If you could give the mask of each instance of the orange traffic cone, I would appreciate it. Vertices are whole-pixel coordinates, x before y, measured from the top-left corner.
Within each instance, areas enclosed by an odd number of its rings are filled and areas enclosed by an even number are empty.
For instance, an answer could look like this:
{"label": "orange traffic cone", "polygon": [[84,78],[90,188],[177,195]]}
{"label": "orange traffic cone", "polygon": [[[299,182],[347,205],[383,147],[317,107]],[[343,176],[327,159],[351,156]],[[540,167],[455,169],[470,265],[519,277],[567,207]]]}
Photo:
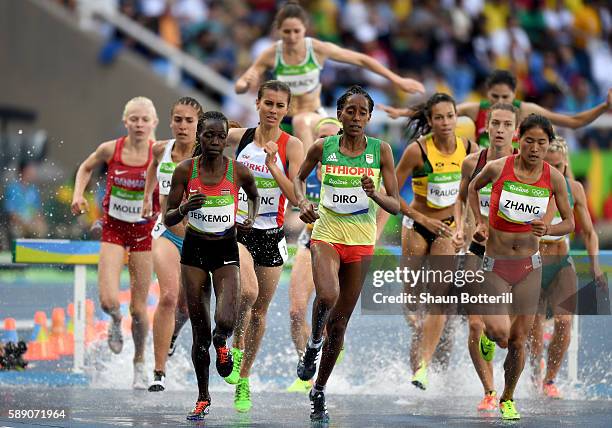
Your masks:
{"label": "orange traffic cone", "polygon": [[86,299],[85,303],[86,303],[86,321],[85,340],[87,346],[95,340],[95,328],[94,324],[95,306],[94,302],[90,299]]}
{"label": "orange traffic cone", "polygon": [[3,342],[5,343],[12,342],[17,344],[19,340],[16,329],[16,322],[14,318],[5,318],[4,323],[4,329]]}
{"label": "orange traffic cone", "polygon": [[59,358],[58,354],[54,350],[49,339],[47,318],[45,312],[41,311],[37,311],[34,316],[34,320],[35,324],[31,340],[27,345],[28,349],[23,358],[27,360],[55,360]]}
{"label": "orange traffic cone", "polygon": [[52,346],[57,354],[62,355],[72,355],[74,352],[74,339],[67,333],[65,323],[65,312],[63,308],[57,307],[52,310],[52,324],[50,338]]}

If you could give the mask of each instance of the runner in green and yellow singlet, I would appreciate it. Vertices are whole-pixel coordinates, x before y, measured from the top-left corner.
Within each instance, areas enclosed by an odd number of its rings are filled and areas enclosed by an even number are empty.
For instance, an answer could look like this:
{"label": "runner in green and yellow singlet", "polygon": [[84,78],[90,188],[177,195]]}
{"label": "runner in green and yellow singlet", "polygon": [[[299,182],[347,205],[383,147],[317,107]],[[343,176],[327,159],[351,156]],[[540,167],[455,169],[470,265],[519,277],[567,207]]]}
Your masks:
{"label": "runner in green and yellow singlet", "polygon": [[274,78],[288,84],[291,89],[292,100],[286,120],[293,130],[285,129],[303,142],[306,153],[314,140],[313,128],[315,124],[326,115],[321,106],[320,96],[321,92],[320,73],[327,59],[359,66],[387,78],[401,90],[409,93],[424,92],[424,86],[419,82],[412,79],[402,77],[391,71],[375,59],[362,53],[342,48],[334,44],[305,36],[309,18],[306,12],[297,2],[289,1],[279,9],[275,18],[274,25],[280,36],[280,40],[266,49],[237,81],[235,85],[236,93],[240,94],[256,87],[266,71],[272,71]]}

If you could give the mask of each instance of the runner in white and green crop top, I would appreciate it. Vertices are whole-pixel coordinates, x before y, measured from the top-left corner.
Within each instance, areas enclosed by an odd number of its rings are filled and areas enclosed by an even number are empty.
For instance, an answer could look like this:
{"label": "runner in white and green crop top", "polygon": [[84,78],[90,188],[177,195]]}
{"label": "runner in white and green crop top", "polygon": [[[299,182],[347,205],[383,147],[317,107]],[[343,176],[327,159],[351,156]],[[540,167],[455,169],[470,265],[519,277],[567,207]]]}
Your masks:
{"label": "runner in white and green crop top", "polygon": [[[378,206],[393,214],[399,213],[399,197],[391,147],[386,143],[365,135],[365,127],[370,119],[374,104],[368,93],[358,86],[353,86],[338,99],[337,106],[338,119],[343,123],[343,133],[339,136],[333,136],[318,140],[310,149],[294,182],[296,196],[299,200],[300,218],[307,223],[315,223],[311,243],[311,254],[316,295],[313,311],[312,333],[298,364],[297,373],[299,378],[304,381],[310,380],[316,372],[316,359],[323,345],[323,331],[326,327],[328,333],[315,385],[310,394],[311,406],[311,421],[327,421],[329,417],[325,403],[324,387],[332,371],[342,347],[345,331],[363,284],[362,273],[362,258],[373,255],[376,232],[376,213]],[[317,215],[313,203],[306,198],[304,188],[307,177],[320,161],[322,165],[322,190]],[[379,193],[382,178],[384,182],[386,194]]]}
{"label": "runner in white and green crop top", "polygon": [[[185,225],[183,221],[167,229],[164,223],[160,212],[152,232],[153,239],[152,248],[154,270],[157,276],[160,289],[160,299],[153,318],[153,331],[155,364],[152,384],[148,387],[150,392],[158,392],[165,390],[165,368],[167,357],[173,353],[177,337],[182,327],[188,319],[188,312],[180,281],[180,259],[185,231]],[[159,214],[151,212],[151,199],[153,190],[158,186],[161,211],[165,210],[174,170],[179,163],[192,156],[195,144],[198,118],[202,113],[202,107],[194,98],[182,97],[172,106],[170,126],[174,139],[157,142],[153,147],[153,160],[147,170],[143,216],[150,217]]]}
{"label": "runner in white and green crop top", "polygon": [[263,51],[251,66],[236,82],[235,89],[238,94],[244,93],[256,86],[267,71],[272,71],[276,79],[287,83],[291,88],[293,99],[288,114],[293,129],[291,133],[303,142],[306,152],[314,140],[313,127],[326,114],[321,111],[321,89],[319,74],[327,59],[359,66],[387,78],[400,89],[408,93],[425,92],[421,83],[409,78],[403,78],[388,69],[370,56],[340,47],[335,44],[305,37],[309,16],[298,3],[288,2],[276,14],[274,25],[280,36],[280,40]]}

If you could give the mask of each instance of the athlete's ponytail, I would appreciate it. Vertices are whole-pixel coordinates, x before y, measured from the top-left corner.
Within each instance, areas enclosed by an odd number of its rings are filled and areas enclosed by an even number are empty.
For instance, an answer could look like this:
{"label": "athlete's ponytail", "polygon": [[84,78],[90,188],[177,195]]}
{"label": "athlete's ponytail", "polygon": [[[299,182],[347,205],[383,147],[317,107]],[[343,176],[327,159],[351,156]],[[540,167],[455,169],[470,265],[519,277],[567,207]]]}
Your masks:
{"label": "athlete's ponytail", "polygon": [[408,121],[405,128],[405,137],[408,142],[410,142],[418,138],[431,132],[431,127],[428,122],[431,118],[433,106],[443,102],[448,102],[452,104],[455,111],[456,111],[456,104],[454,99],[449,95],[445,93],[436,93],[427,100],[428,101],[411,108],[415,112]]}

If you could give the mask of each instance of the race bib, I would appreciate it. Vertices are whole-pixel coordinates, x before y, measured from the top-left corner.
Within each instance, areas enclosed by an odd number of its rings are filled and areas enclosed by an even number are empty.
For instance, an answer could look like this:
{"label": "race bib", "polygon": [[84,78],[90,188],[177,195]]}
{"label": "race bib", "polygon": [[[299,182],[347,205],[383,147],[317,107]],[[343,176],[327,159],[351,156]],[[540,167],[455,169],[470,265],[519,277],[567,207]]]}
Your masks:
{"label": "race bib", "polygon": [[445,208],[454,204],[458,196],[461,177],[461,172],[450,172],[448,173],[432,173],[428,175],[427,194],[427,206],[435,208]]}
{"label": "race bib", "polygon": [[131,223],[136,223],[144,220],[141,215],[142,211],[144,196],[144,190],[133,191],[114,186],[111,189],[111,194],[109,202],[109,214],[110,216],[119,220]]}
{"label": "race bib", "polygon": [[503,188],[500,197],[498,215],[507,221],[520,224],[524,224],[543,217],[546,211],[550,195],[549,189],[542,188],[522,183],[511,181],[504,181]]}
{"label": "race bib", "polygon": [[369,199],[362,187],[360,176],[342,176],[325,174],[322,185],[324,189],[323,195],[322,205],[326,208],[338,214],[352,214],[354,215],[367,213],[369,208]]}
{"label": "race bib", "polygon": [[153,228],[151,232],[151,236],[155,239],[158,239],[167,229],[162,221],[162,217],[161,213],[160,213]]}
{"label": "race bib", "polygon": [[479,202],[480,210],[481,215],[488,217],[489,215],[489,210],[490,200],[492,189],[492,183],[488,183],[485,187],[481,188],[478,194],[479,198]]}
{"label": "race bib", "polygon": [[[268,178],[255,177],[257,189],[260,197],[260,208],[259,206],[258,216],[275,217],[278,215],[281,192],[276,180]],[[241,188],[239,191],[239,201],[238,210],[241,215],[248,216],[248,199],[246,194]]]}
{"label": "race bib", "polygon": [[201,208],[189,212],[188,219],[188,224],[199,232],[206,233],[222,234],[235,225],[234,210],[234,197],[231,195],[225,195],[223,196],[207,196]]}
{"label": "race bib", "polygon": [[159,191],[160,195],[168,195],[170,191],[172,176],[174,171],[176,167],[176,164],[172,162],[164,162],[160,164],[158,173]]}

